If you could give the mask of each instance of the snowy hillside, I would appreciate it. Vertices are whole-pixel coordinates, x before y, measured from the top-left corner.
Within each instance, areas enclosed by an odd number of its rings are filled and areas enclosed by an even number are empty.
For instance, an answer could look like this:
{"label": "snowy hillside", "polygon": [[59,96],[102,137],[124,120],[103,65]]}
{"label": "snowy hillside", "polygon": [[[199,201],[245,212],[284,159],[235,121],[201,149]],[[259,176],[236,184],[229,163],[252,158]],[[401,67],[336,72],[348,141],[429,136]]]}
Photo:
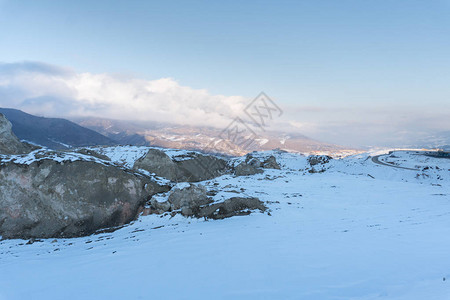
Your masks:
{"label": "snowy hillside", "polygon": [[[274,155],[283,169],[267,169],[261,174],[240,177],[226,175],[200,183],[213,193],[216,200],[239,194],[254,196],[265,202],[270,211],[216,221],[165,215],[141,216],[137,221],[114,232],[107,232],[81,238],[31,241],[23,240],[4,240],[0,242],[0,300],[29,299],[347,299],[450,299],[450,160],[424,156],[417,152],[399,151],[375,157],[364,154],[328,161],[326,157],[321,160],[296,154],[272,151],[257,154],[261,156]],[[148,147],[128,147],[94,148],[115,162],[128,167],[145,154]],[[181,157],[184,152],[176,150],[166,153],[173,158]]]}

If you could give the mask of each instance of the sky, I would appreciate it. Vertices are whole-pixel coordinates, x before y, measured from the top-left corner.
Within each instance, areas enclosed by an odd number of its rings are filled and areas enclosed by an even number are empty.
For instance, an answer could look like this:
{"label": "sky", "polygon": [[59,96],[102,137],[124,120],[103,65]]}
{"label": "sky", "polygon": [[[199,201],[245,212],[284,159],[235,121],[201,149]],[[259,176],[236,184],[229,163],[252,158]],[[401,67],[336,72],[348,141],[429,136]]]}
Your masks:
{"label": "sky", "polygon": [[246,103],[263,91],[278,103],[285,114],[274,126],[274,130],[295,131],[324,141],[353,146],[377,146],[402,144],[437,132],[450,130],[450,0],[413,1],[324,1],[82,1],[40,1],[0,0],[0,105],[46,116],[76,117],[82,115],[112,118],[166,121],[195,125],[225,126],[233,117],[241,115]]}

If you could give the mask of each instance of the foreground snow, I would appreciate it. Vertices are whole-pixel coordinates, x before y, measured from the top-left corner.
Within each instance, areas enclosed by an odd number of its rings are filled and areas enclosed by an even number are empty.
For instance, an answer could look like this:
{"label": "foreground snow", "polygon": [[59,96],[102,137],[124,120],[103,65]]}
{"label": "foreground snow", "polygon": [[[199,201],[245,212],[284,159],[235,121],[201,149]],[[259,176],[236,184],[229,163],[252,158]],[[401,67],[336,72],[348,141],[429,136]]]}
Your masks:
{"label": "foreground snow", "polygon": [[[31,244],[21,240],[0,241],[0,299],[278,299],[450,299],[450,159],[437,159],[404,152],[397,152],[392,156],[379,157],[381,161],[421,169],[417,171],[377,165],[366,154],[333,161],[323,167],[315,167],[323,173],[310,173],[306,157],[300,155],[275,153],[277,160],[284,165],[283,170],[266,170],[264,174],[247,177],[224,176],[204,183],[208,188],[218,190],[217,198],[233,196],[238,192],[259,197],[270,209],[270,215],[257,213],[248,216],[212,221],[153,215],[142,217],[136,222],[113,233],[105,233],[83,238],[36,241]],[[127,149],[122,147],[103,151],[111,158],[128,165],[145,152],[138,148]]]}

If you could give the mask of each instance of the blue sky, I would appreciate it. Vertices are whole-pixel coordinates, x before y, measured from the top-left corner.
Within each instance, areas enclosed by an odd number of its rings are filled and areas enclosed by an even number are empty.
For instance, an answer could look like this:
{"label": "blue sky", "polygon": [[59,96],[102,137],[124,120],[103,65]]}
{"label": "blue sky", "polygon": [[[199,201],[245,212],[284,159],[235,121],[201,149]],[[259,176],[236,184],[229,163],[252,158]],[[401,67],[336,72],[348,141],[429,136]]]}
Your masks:
{"label": "blue sky", "polygon": [[[0,0],[0,62],[9,63],[32,61],[71,68],[77,72],[120,74],[150,80],[171,77],[183,86],[206,90],[213,95],[253,97],[263,90],[284,105],[289,117],[310,123],[314,120],[347,123],[354,115],[356,124],[367,119],[362,112],[393,110],[404,114],[405,122],[397,130],[413,130],[405,125],[421,116],[429,119],[440,118],[450,110],[450,0],[422,1],[144,1],[18,1]],[[448,124],[442,120],[429,126],[434,130],[449,129]],[[383,122],[391,117],[380,113],[379,118],[367,125]],[[339,138],[320,134],[319,129],[318,136],[340,142]],[[342,139],[346,143],[358,144],[367,142]],[[335,112],[347,109],[345,113],[338,114],[327,111],[331,109]]]}

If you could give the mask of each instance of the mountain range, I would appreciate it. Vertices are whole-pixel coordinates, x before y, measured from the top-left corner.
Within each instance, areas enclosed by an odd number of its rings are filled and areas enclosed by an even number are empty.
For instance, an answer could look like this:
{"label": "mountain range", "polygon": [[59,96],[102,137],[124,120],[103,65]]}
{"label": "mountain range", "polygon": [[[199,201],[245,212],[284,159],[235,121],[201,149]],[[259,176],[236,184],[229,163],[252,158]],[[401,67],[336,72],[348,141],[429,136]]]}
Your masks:
{"label": "mountain range", "polygon": [[69,120],[60,118],[49,118],[32,115],[16,109],[0,108],[0,113],[2,113],[9,119],[13,126],[13,132],[22,140],[57,150],[78,147],[101,145],[109,146],[116,145],[155,146],[160,147],[193,150],[200,150],[230,155],[241,155],[254,151],[260,151],[276,149],[280,149],[291,152],[305,152],[309,153],[320,152],[334,153],[349,150],[341,146],[320,142],[299,134],[286,134],[278,132],[261,132],[251,137],[252,143],[247,144],[236,141],[231,141],[226,137],[223,129],[208,127],[202,127],[175,125],[166,123],[128,121],[97,118],[81,118]]}
{"label": "mountain range", "polygon": [[[224,129],[209,127],[201,127],[176,125],[168,123],[133,121],[88,117],[69,120],[61,118],[50,118],[32,115],[16,109],[6,108],[0,108],[0,113],[4,114],[12,123],[14,133],[22,140],[49,148],[58,150],[79,147],[101,145],[107,146],[116,145],[152,146],[167,148],[194,150],[200,150],[230,155],[241,155],[254,151],[262,151],[276,149],[280,149],[290,152],[313,153],[339,153],[346,152],[353,153],[355,149],[318,141],[298,133],[264,132],[258,131],[251,144],[241,144],[237,142],[233,142],[226,138]],[[450,149],[450,131],[436,133],[426,138],[421,138],[417,143],[406,146],[412,148],[431,148]]]}
{"label": "mountain range", "polygon": [[213,152],[231,155],[242,155],[254,151],[260,151],[276,149],[280,149],[291,152],[328,152],[343,151],[349,148],[317,141],[300,134],[286,134],[278,132],[260,132],[249,138],[253,143],[241,143],[228,139],[226,130],[210,127],[203,127],[187,126],[149,122],[142,122],[124,121],[96,118],[84,118],[73,120],[80,125],[98,132],[122,144],[147,145],[169,148],[196,150],[204,150],[207,152]]}

